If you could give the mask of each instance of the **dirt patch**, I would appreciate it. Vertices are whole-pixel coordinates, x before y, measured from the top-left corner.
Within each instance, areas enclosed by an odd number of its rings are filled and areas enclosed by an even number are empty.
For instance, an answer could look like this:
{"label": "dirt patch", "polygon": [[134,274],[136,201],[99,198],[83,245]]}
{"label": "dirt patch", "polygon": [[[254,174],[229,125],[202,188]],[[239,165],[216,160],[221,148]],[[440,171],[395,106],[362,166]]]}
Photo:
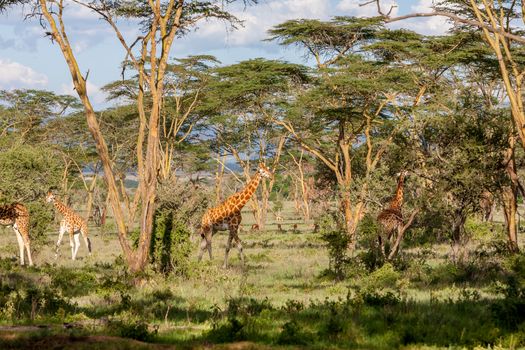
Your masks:
{"label": "dirt patch", "polygon": [[5,349],[37,349],[41,350],[45,349],[58,350],[80,349],[101,350],[109,349],[120,350],[146,350],[169,349],[175,349],[174,345],[152,344],[144,343],[139,341],[117,337],[96,335],[94,336],[80,336],[52,335],[48,336],[35,334],[31,335],[23,335],[17,330],[13,331],[4,331],[0,332],[0,348]]}
{"label": "dirt patch", "polygon": [[140,341],[112,336],[99,335],[85,336],[51,335],[20,333],[23,328],[29,329],[38,328],[34,326],[17,326],[10,330],[0,330],[0,349],[11,350],[27,349],[50,350],[126,350],[157,350],[180,349],[199,349],[254,350],[269,349],[272,347],[248,342],[238,342],[234,343],[217,345],[213,344],[185,344],[181,346],[162,344],[145,343]]}

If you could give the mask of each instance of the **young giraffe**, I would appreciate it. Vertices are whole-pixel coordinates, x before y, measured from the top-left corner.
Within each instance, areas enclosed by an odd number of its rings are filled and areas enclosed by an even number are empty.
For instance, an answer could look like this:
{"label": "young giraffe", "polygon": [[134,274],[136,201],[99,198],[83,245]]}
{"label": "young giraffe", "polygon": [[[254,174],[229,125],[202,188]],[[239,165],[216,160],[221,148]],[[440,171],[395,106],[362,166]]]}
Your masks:
{"label": "young giraffe", "polygon": [[87,223],[83,218],[56,198],[52,192],[48,192],[46,199],[48,203],[52,202],[57,210],[59,212],[64,216],[60,223],[59,236],[56,246],[55,259],[57,259],[61,242],[65,232],[69,233],[72,256],[72,260],[75,260],[80,244],[79,234],[82,234],[90,256],[91,254],[91,243],[88,237]]}
{"label": "young giraffe", "polygon": [[244,257],[242,243],[238,236],[238,229],[242,219],[241,210],[255,192],[259,184],[262,177],[269,178],[273,175],[268,168],[262,164],[260,164],[257,172],[243,190],[234,194],[217,206],[209,209],[205,213],[202,218],[201,225],[202,232],[201,233],[202,241],[198,259],[201,260],[204,252],[207,248],[209,255],[211,261],[212,253],[211,240],[213,235],[220,230],[229,230],[229,235],[226,247],[223,267],[226,268],[228,264],[228,255],[231,248],[232,240],[236,243],[243,266],[244,264]]}
{"label": "young giraffe", "polygon": [[29,226],[29,213],[26,207],[20,203],[13,203],[8,205],[0,206],[0,225],[12,226],[16,234],[19,247],[21,265],[25,265],[24,256],[24,247],[26,249],[30,267],[33,266],[30,247]]}
{"label": "young giraffe", "polygon": [[[388,208],[381,211],[378,216],[377,219],[383,228],[383,232],[385,233],[388,240],[392,238],[394,231],[398,230],[398,235],[403,226],[403,217],[401,209],[403,204],[404,181],[408,171],[402,171],[399,175],[397,183],[396,193],[394,197],[391,201]],[[383,256],[385,256],[384,243],[381,234],[377,236]]]}

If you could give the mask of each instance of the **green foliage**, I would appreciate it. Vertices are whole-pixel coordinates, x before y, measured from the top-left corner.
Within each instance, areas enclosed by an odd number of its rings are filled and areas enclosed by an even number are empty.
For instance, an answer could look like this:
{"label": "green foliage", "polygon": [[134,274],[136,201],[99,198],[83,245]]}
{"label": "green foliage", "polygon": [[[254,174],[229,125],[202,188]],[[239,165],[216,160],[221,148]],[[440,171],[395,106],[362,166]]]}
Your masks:
{"label": "green foliage", "polygon": [[65,113],[78,110],[81,106],[77,98],[67,95],[57,95],[53,92],[40,90],[20,90],[16,89],[11,91],[0,90],[0,130],[6,131],[10,134],[15,135],[24,141],[39,142],[48,137],[44,135],[50,124],[54,124],[55,121],[61,120]]}
{"label": "green foliage", "polygon": [[6,260],[1,260],[3,271],[0,275],[0,305],[2,305],[0,312],[2,319],[14,322],[20,322],[25,320],[29,320],[33,321],[43,319],[60,319],[64,314],[73,312],[76,308],[76,305],[63,295],[61,287],[48,283],[40,283],[35,279]]}
{"label": "green foliage", "polygon": [[259,114],[261,106],[256,102],[263,100],[267,103],[274,102],[274,100],[284,100],[284,93],[290,90],[294,84],[304,83],[309,81],[308,71],[306,67],[299,65],[276,60],[267,60],[260,58],[245,61],[229,66],[217,68],[216,71],[218,78],[210,83],[207,100],[204,108],[209,110],[234,109],[242,106],[244,110],[250,110]]}
{"label": "green foliage", "polygon": [[204,211],[208,205],[208,196],[206,192],[196,187],[191,182],[181,183],[173,183],[177,180],[167,180],[159,189],[157,207],[155,214],[150,256],[150,260],[156,270],[165,274],[171,273],[186,276],[191,273],[192,265],[190,261],[190,255],[193,249],[190,239]]}
{"label": "green foliage", "polygon": [[367,276],[364,277],[358,282],[361,289],[366,293],[379,293],[384,290],[399,290],[399,288],[406,287],[407,280],[403,281],[399,272],[394,269],[393,265],[389,263],[385,263],[385,264]]}
{"label": "green foliage", "polygon": [[82,270],[78,271],[62,267],[57,267],[47,271],[49,271],[51,279],[51,283],[54,287],[63,290],[62,294],[66,297],[73,297],[82,295],[96,284],[97,280],[96,274],[90,271],[86,271]]}
{"label": "green foliage", "polygon": [[133,339],[141,341],[152,341],[157,331],[151,332],[149,330],[148,324],[142,321],[127,322],[123,321],[112,321],[108,327],[111,332],[119,336],[126,338]]}
{"label": "green foliage", "polygon": [[269,31],[270,37],[268,40],[278,41],[281,45],[295,45],[309,49],[309,54],[325,57],[335,56],[334,52],[344,52],[360,41],[365,41],[373,39],[381,27],[381,18],[334,17],[331,21],[323,21],[308,19],[290,20],[276,26]]}
{"label": "green foliage", "polygon": [[320,226],[321,239],[326,242],[329,255],[329,266],[325,274],[330,275],[339,280],[343,279],[346,275],[346,270],[349,260],[348,256],[347,256],[349,240],[345,230],[341,226],[337,214],[327,214],[322,217],[319,224]]}
{"label": "green foliage", "polygon": [[290,320],[292,321],[287,322],[283,325],[282,330],[277,339],[277,344],[284,345],[306,345],[312,339],[309,339],[308,335],[304,333],[301,327],[295,320]]}
{"label": "green foliage", "polygon": [[165,274],[172,272],[181,275],[188,275],[190,271],[189,257],[192,250],[192,245],[190,241],[191,233],[185,223],[173,219],[173,212],[170,210],[157,210],[155,216],[155,220],[153,228],[153,235],[151,247],[151,261],[156,270]]}
{"label": "green foliage", "polygon": [[50,188],[57,187],[61,180],[61,164],[56,155],[50,148],[33,146],[15,143],[14,145],[0,145],[0,205],[15,202],[21,202],[28,207],[30,214],[30,235],[35,242],[41,242],[44,234],[54,217],[52,207],[45,205],[44,196]]}

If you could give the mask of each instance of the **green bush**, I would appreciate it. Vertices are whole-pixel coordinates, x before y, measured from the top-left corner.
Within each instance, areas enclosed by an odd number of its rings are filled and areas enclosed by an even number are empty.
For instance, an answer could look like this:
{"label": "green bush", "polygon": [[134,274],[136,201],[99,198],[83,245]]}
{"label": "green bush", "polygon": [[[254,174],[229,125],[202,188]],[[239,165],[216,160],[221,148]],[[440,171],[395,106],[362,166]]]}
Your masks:
{"label": "green bush", "polygon": [[157,208],[155,214],[150,254],[151,262],[155,270],[167,274],[172,272],[186,277],[192,269],[189,257],[192,251],[191,236],[199,225],[202,215],[208,204],[208,197],[207,192],[195,186],[191,183],[175,179],[166,180],[158,189]]}
{"label": "green bush", "polygon": [[341,280],[345,278],[347,266],[350,260],[347,255],[349,240],[348,236],[343,228],[339,217],[335,214],[328,214],[321,217],[319,225],[320,225],[321,239],[326,242],[329,256],[329,267],[323,274],[327,276],[332,276],[336,279]]}
{"label": "green bush", "polygon": [[400,288],[405,287],[408,281],[402,277],[400,273],[394,269],[393,265],[389,263],[385,263],[382,267],[369,274],[369,275],[362,278],[357,284],[363,291],[368,292],[378,292],[384,290],[394,290],[398,291]]}
{"label": "green bush", "polygon": [[284,345],[306,345],[311,339],[304,331],[301,327],[295,320],[291,320],[283,325],[282,330],[277,339],[277,344]]}
{"label": "green bush", "polygon": [[63,320],[64,316],[73,312],[76,310],[76,305],[69,300],[64,294],[62,288],[46,281],[44,283],[38,278],[27,274],[27,270],[23,269],[16,264],[11,262],[3,258],[0,273],[0,319],[7,320],[16,323],[21,323],[31,320],[46,319]]}
{"label": "green bush", "polygon": [[0,205],[15,202],[21,202],[28,207],[30,214],[30,235],[34,244],[43,243],[43,235],[48,229],[54,217],[53,208],[45,203],[44,198],[46,193],[50,188],[57,187],[61,180],[62,167],[61,163],[53,150],[42,146],[36,147],[25,144],[17,144],[0,148]]}
{"label": "green bush", "polygon": [[150,260],[155,270],[165,274],[173,272],[179,275],[188,275],[191,269],[189,257],[192,250],[192,245],[190,241],[191,232],[185,224],[179,221],[174,219],[173,211],[168,209],[158,209],[155,216],[151,247],[151,255]]}
{"label": "green bush", "polygon": [[113,321],[109,324],[109,330],[121,337],[133,339],[141,341],[152,341],[157,331],[151,332],[150,331],[147,323],[143,321],[139,321],[125,322],[121,320]]}

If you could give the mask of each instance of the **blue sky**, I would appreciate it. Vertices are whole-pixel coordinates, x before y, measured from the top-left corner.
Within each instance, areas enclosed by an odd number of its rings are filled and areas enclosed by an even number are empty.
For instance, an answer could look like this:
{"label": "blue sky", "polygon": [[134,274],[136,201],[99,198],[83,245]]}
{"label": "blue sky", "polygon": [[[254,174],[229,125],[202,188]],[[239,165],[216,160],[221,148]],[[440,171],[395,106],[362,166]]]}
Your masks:
{"label": "blue sky", "polygon": [[[377,14],[374,5],[359,7],[363,0],[261,0],[258,5],[249,7],[237,6],[229,7],[238,18],[244,20],[244,27],[230,32],[223,22],[202,22],[198,30],[175,42],[171,53],[173,57],[182,57],[198,54],[213,54],[226,65],[251,58],[262,57],[304,63],[303,53],[293,49],[262,41],[266,36],[266,31],[274,25],[294,18],[316,18],[324,20],[336,16],[346,15],[353,16],[369,16]],[[74,94],[70,76],[63,58],[57,45],[53,45],[48,38],[44,38],[44,31],[37,20],[23,20],[23,15],[28,9],[15,8],[0,16],[0,89],[27,88],[47,89],[62,94]],[[120,78],[119,63],[125,58],[125,53],[108,26],[87,10],[67,0],[68,6],[66,13],[68,31],[81,68],[86,73],[89,69],[88,90],[95,105],[100,108],[105,105],[105,97],[99,87]],[[405,27],[424,34],[444,34],[448,27],[444,18],[434,17],[416,19],[395,23],[394,27]],[[396,12],[400,14],[417,11],[428,12],[433,0],[381,0],[386,9],[393,3],[397,4]],[[138,27],[132,23],[119,22],[125,35],[131,42],[138,33]]]}

